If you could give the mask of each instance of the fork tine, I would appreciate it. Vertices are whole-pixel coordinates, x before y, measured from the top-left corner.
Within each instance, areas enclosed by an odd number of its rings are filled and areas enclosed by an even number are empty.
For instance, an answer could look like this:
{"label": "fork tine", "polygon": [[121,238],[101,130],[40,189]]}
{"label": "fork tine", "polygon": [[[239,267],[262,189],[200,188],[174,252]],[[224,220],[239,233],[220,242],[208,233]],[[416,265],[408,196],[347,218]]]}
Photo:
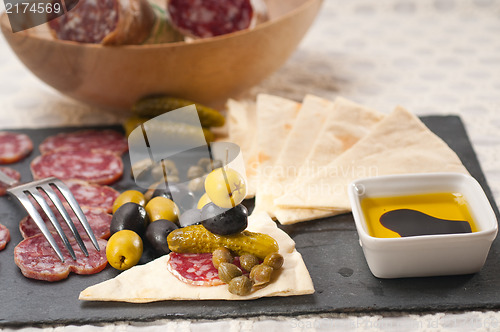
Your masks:
{"label": "fork tine", "polygon": [[94,246],[97,251],[100,251],[99,245],[91,228],[85,216],[78,203],[73,196],[69,189],[61,180],[55,180],[50,183],[58,189],[69,204],[75,214],[84,228],[86,232]]}
{"label": "fork tine", "polygon": [[88,252],[84,243],[68,213],[64,207],[61,201],[49,184],[43,184],[37,188],[40,190],[43,190],[47,195],[53,203],[58,211],[59,212],[70,229],[83,253],[88,257]]}
{"label": "fork tine", "polygon": [[37,202],[43,210],[47,216],[61,238],[65,246],[69,252],[74,261],[76,260],[76,256],[73,249],[61,227],[61,226],[55,216],[50,207],[47,203],[43,197],[36,189],[32,191],[27,191]]}
{"label": "fork tine", "polygon": [[54,239],[51,233],[48,229],[45,223],[40,215],[28,197],[24,192],[16,193],[16,196],[21,204],[22,204],[28,213],[32,218],[56,253],[60,260],[63,262],[65,261],[62,253],[60,249]]}

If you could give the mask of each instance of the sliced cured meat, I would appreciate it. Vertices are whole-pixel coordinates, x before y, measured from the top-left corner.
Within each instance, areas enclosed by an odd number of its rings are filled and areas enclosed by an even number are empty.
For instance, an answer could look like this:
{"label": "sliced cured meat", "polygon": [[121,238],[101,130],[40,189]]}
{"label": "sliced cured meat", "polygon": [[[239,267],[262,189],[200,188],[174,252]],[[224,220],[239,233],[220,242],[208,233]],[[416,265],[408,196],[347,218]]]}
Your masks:
{"label": "sliced cured meat", "polygon": [[[110,227],[112,216],[101,209],[99,209],[82,206],[82,209],[94,233],[97,238],[107,239],[110,235]],[[27,216],[20,221],[19,228],[23,238],[26,238],[42,233],[31,217]],[[85,230],[74,214],[70,207],[65,202],[64,205],[75,225],[82,239],[88,239]],[[73,237],[69,229],[61,215],[57,211],[53,209],[55,215],[64,232],[68,238]],[[55,229],[43,212],[39,212],[47,225],[49,230],[55,232]]]}
{"label": "sliced cured meat", "polygon": [[87,258],[77,245],[75,240],[70,239],[70,242],[76,254],[77,260],[73,260],[59,238],[55,237],[57,244],[62,251],[65,262],[61,262],[53,249],[42,234],[41,234],[22,240],[14,249],[14,260],[24,276],[29,278],[48,281],[52,282],[67,278],[70,272],[78,274],[94,274],[103,270],[107,264],[105,249],[107,241],[102,239],[98,239],[100,251],[95,250],[90,241],[84,241],[86,246],[89,250],[89,255]]}
{"label": "sliced cured meat", "polygon": [[66,14],[49,22],[49,25],[55,37],[62,40],[66,40],[84,43],[101,43],[105,45],[114,45],[141,44],[149,37],[155,24],[156,17],[153,9],[147,0],[79,0],[77,5]]}
{"label": "sliced cured meat", "polygon": [[[102,185],[90,184],[84,181],[72,179],[64,181],[79,204],[82,206],[104,209],[107,213],[112,213],[112,207],[114,202],[120,193],[114,189],[108,186]],[[61,194],[58,195],[64,200]]]}
{"label": "sliced cured meat", "polygon": [[[0,167],[0,171],[4,172],[5,174],[19,182],[19,181],[21,177],[20,173],[13,169],[8,167]],[[0,196],[2,196],[6,194],[8,188],[9,188],[6,184],[0,183]]]}
{"label": "sliced cured meat", "polygon": [[0,164],[8,164],[17,162],[29,155],[33,149],[33,144],[31,140],[27,135],[18,133],[8,132],[0,132]]}
{"label": "sliced cured meat", "polygon": [[31,164],[31,169],[34,179],[40,179],[48,177],[56,177],[62,180],[75,179],[83,180],[95,184],[111,184],[118,180],[123,174],[123,164],[120,157],[110,152],[102,151],[56,151],[41,155],[34,159]]}
{"label": "sliced cured meat", "polygon": [[0,251],[4,249],[9,241],[10,241],[10,233],[9,231],[4,225],[0,224]]}
{"label": "sliced cured meat", "polygon": [[172,252],[169,255],[169,259],[167,265],[168,270],[178,279],[188,284],[200,286],[214,286],[224,284],[218,277],[218,270],[213,266],[212,259],[212,254],[208,253],[194,254],[184,254]]}
{"label": "sliced cured meat", "polygon": [[172,25],[184,34],[189,36],[203,38],[211,37],[225,34],[249,28],[251,26],[254,10],[250,0],[206,0],[202,1],[198,0],[167,0],[167,7]]}
{"label": "sliced cured meat", "polygon": [[121,155],[128,150],[128,143],[126,138],[119,132],[112,130],[83,130],[69,133],[61,133],[47,138],[40,144],[39,148],[42,154],[48,153],[54,151],[66,150],[81,151],[105,150]]}

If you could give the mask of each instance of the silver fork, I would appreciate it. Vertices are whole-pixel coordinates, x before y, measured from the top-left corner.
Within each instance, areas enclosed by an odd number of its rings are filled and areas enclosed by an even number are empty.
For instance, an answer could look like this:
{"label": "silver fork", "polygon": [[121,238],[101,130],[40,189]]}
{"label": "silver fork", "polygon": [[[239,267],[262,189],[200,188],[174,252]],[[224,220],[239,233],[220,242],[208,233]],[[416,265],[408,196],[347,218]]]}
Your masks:
{"label": "silver fork", "polygon": [[63,254],[37,209],[29,198],[32,197],[42,209],[49,219],[73,259],[76,260],[76,255],[51,208],[42,195],[43,192],[48,196],[68,226],[76,240],[83,253],[88,257],[88,251],[72,220],[55,191],[55,189],[59,191],[65,199],[82,225],[97,251],[100,251],[99,245],[87,220],[84,214],[76,200],[68,188],[63,182],[56,178],[48,178],[31,182],[13,187],[17,182],[16,180],[11,178],[0,170],[0,181],[11,187],[7,191],[12,195],[17,198],[34,221],[62,262],[64,262]]}

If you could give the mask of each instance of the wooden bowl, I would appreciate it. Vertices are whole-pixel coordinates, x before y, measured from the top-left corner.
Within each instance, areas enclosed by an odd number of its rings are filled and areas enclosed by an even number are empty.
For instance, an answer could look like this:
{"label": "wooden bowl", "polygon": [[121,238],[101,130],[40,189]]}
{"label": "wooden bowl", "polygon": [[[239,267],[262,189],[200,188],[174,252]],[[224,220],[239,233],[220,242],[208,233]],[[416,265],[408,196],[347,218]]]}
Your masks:
{"label": "wooden bowl", "polygon": [[47,32],[43,33],[39,27],[12,34],[7,15],[3,14],[0,20],[1,29],[10,46],[27,68],[43,81],[61,92],[78,100],[110,109],[129,109],[134,102],[145,95],[160,93],[184,98],[211,105],[223,103],[228,97],[235,96],[258,83],[279,68],[293,52],[313,22],[320,8],[322,0],[267,0],[270,20],[253,29],[188,43],[182,42],[163,44],[114,47],[55,40]]}

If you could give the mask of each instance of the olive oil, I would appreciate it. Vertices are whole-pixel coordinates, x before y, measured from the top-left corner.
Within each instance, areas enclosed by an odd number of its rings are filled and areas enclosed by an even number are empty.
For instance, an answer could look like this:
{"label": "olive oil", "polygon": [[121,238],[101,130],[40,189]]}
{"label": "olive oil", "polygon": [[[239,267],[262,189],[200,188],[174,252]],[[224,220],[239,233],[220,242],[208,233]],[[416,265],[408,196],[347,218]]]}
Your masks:
{"label": "olive oil", "polygon": [[[403,196],[381,197],[369,197],[365,198],[361,201],[361,205],[367,224],[368,232],[370,236],[382,238],[394,238],[404,236],[458,233],[466,232],[469,226],[472,233],[478,231],[477,227],[474,222],[468,208],[467,203],[463,195],[459,193],[432,193],[424,194]],[[395,225],[394,218],[389,224],[387,221],[388,214],[385,217],[386,220],[385,225],[392,225],[391,229],[383,225],[380,218],[385,214],[396,210],[402,210],[398,211],[402,225]],[[404,222],[412,224],[403,225]],[[469,223],[464,227],[463,223]],[[403,210],[414,210],[413,212]]]}

